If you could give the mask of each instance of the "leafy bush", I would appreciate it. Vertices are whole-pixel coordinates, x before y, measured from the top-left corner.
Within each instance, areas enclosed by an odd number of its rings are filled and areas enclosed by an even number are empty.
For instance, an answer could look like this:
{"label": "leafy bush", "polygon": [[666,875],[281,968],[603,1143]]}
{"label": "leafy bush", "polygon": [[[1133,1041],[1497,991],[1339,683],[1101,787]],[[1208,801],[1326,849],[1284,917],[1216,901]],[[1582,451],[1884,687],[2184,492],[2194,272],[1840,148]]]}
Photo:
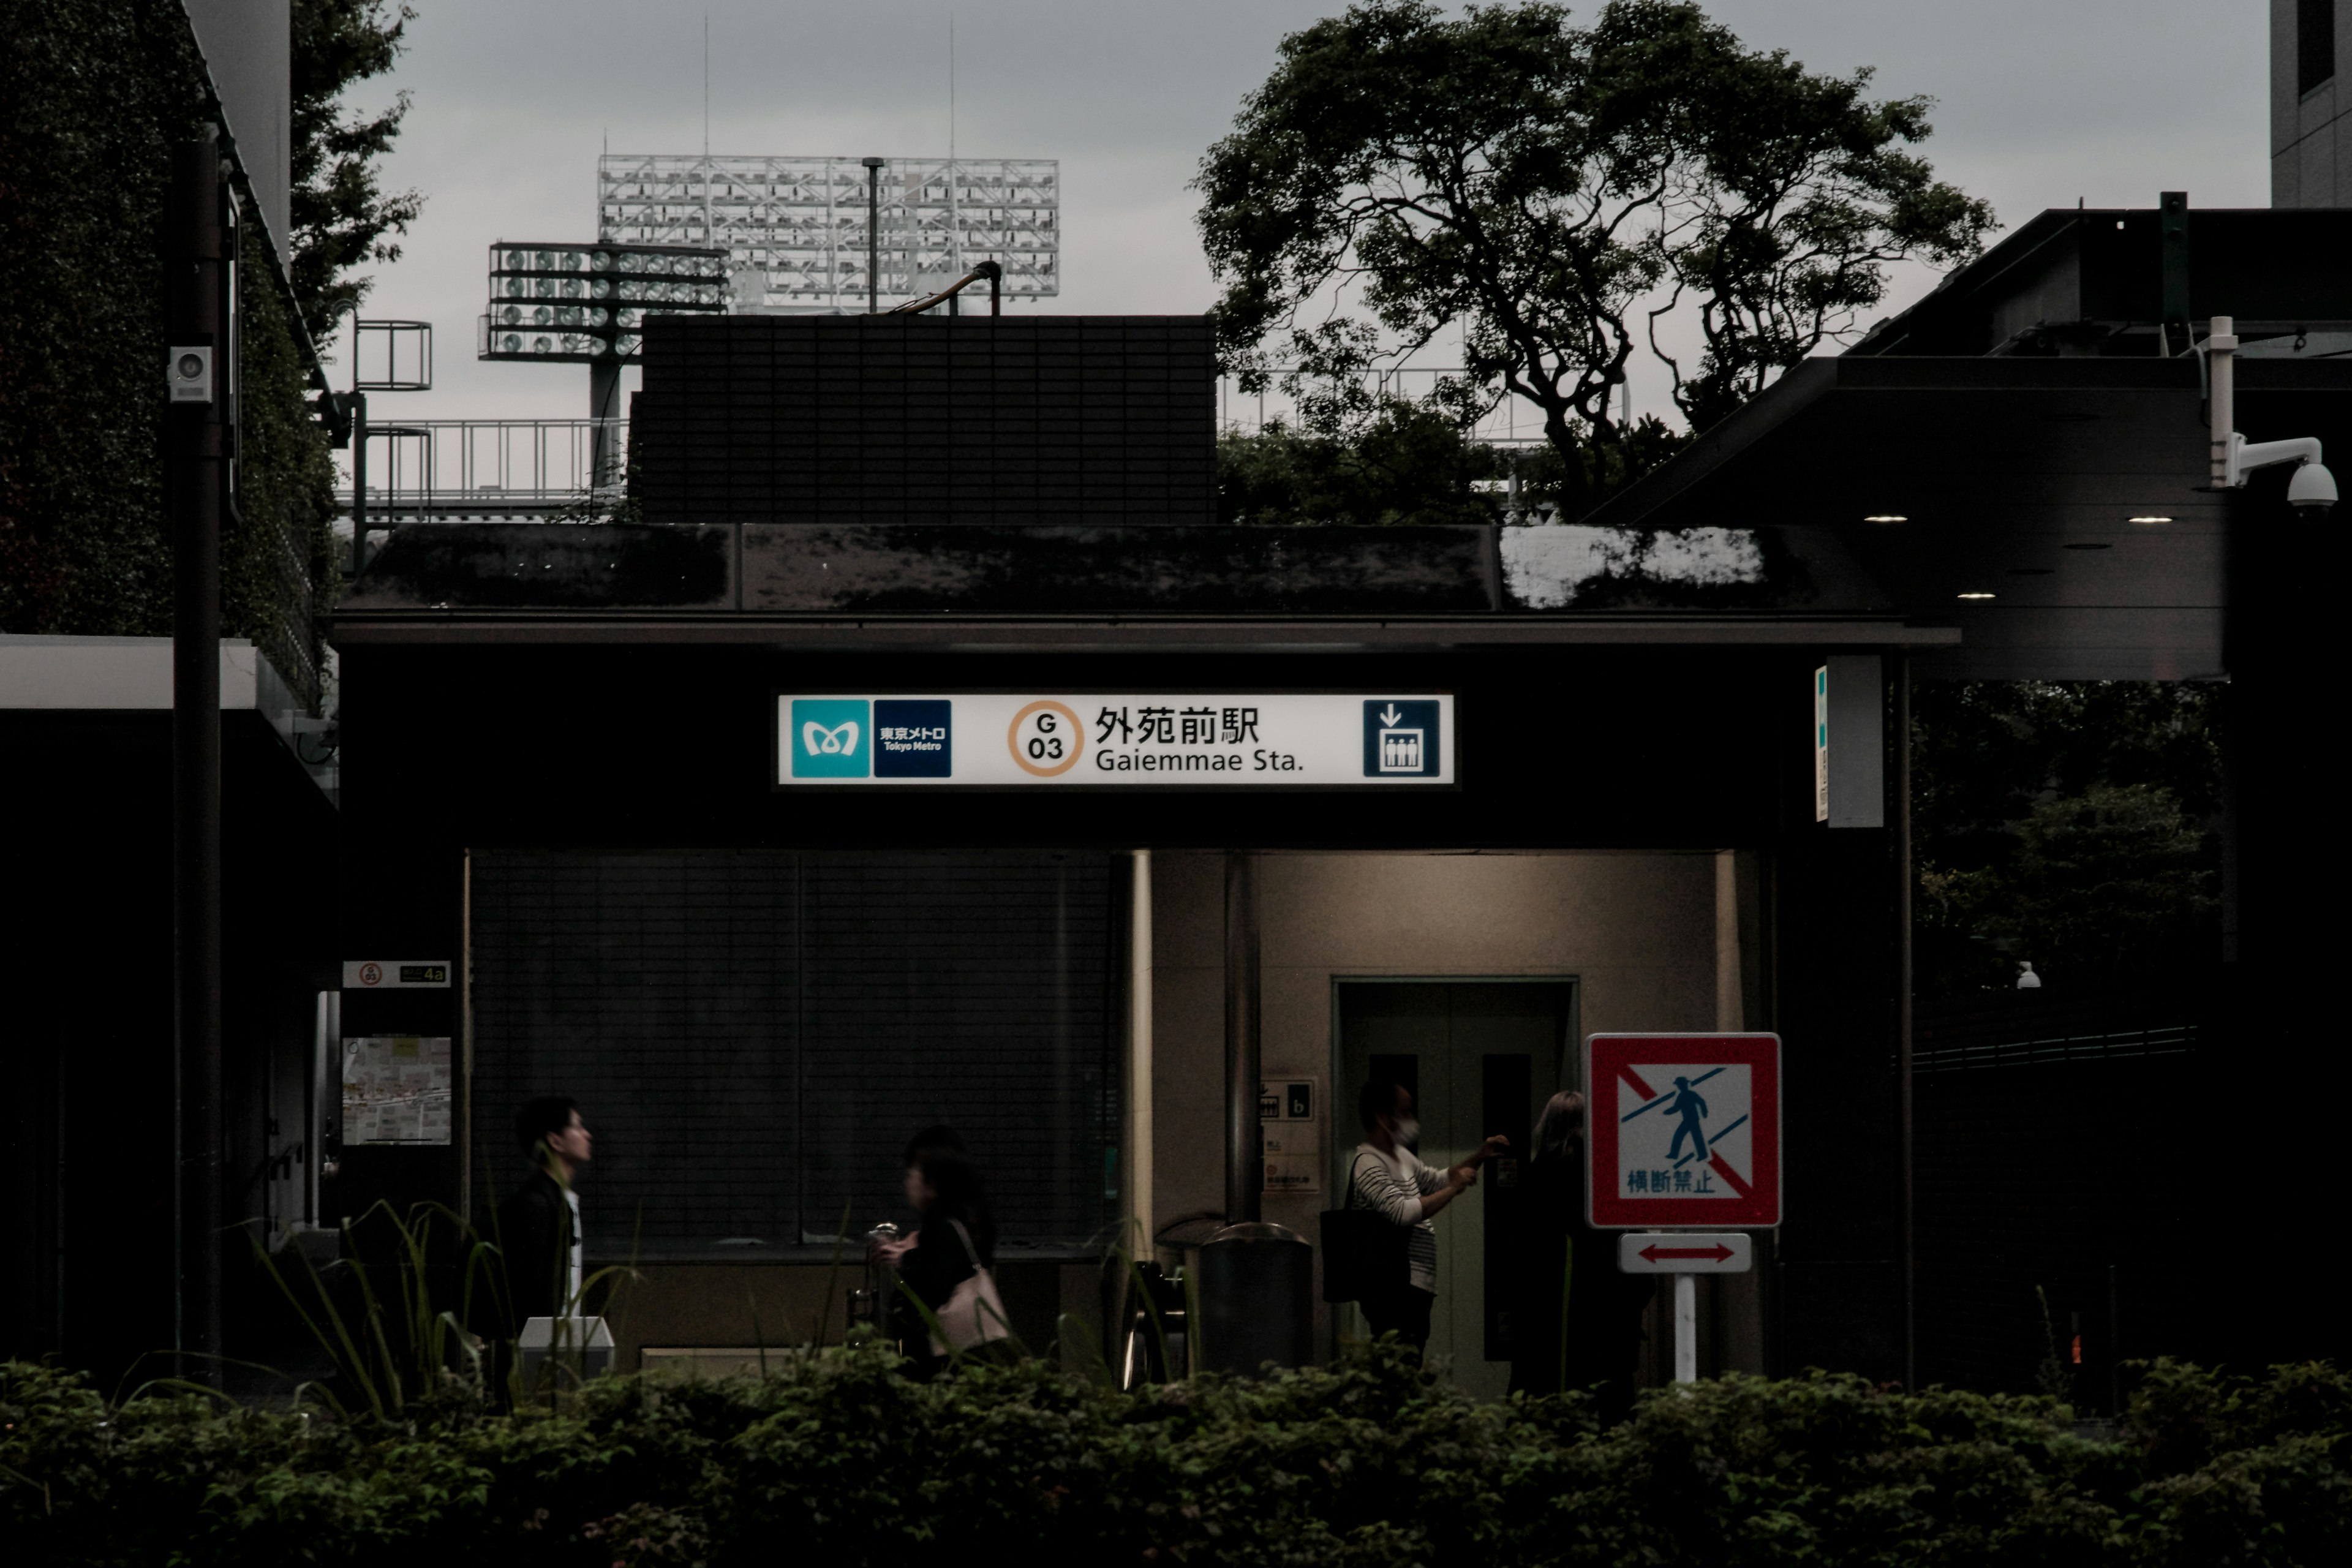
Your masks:
{"label": "leafy bush", "polygon": [[1631,1422],[1602,1433],[1582,1395],[1480,1405],[1455,1394],[1392,1351],[1259,1382],[1205,1378],[1127,1395],[1032,1364],[969,1368],[924,1385],[901,1378],[887,1352],[870,1346],[790,1356],[768,1377],[681,1383],[627,1377],[596,1383],[558,1409],[491,1414],[458,1390],[394,1423],[338,1422],[315,1414],[221,1408],[192,1396],[141,1397],[110,1408],[74,1376],[19,1363],[0,1369],[0,1533],[16,1562],[67,1564],[432,1562],[441,1563],[899,1563],[945,1551],[988,1557],[1024,1550],[1039,1561],[1326,1564],[1531,1563],[2237,1565],[2341,1562],[2352,1546],[2352,1489],[2344,1465],[2352,1381],[2329,1365],[2288,1366],[2251,1383],[2168,1362],[2145,1370],[2117,1442],[2076,1436],[2066,1407],[2038,1398],[1885,1392],[1850,1376],[1726,1380],[1646,1395]]}

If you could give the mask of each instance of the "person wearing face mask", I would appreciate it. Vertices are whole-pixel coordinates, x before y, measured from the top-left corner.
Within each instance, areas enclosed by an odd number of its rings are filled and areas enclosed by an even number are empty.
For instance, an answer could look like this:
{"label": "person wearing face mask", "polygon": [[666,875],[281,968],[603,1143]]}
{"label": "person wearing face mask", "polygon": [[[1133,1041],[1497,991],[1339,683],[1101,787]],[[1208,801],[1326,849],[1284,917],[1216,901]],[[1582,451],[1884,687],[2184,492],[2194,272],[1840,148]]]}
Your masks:
{"label": "person wearing face mask", "polygon": [[1352,1156],[1347,1207],[1370,1209],[1406,1232],[1405,1268],[1401,1276],[1369,1286],[1359,1300],[1373,1337],[1392,1331],[1420,1352],[1429,1341],[1435,1290],[1436,1240],[1431,1220],[1460,1194],[1475,1184],[1479,1165],[1509,1148],[1507,1138],[1494,1134],[1463,1163],[1441,1172],[1422,1162],[1411,1147],[1420,1135],[1414,1095],[1393,1081],[1367,1083],[1360,1096],[1360,1117],[1368,1137]]}

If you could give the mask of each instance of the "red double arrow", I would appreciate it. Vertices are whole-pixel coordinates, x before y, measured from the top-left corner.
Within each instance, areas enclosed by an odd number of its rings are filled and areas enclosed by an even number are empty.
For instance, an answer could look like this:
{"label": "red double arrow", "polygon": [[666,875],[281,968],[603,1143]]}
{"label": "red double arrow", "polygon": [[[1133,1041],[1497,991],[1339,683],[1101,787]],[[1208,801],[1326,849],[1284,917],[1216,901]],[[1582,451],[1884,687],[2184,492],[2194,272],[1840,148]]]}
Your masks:
{"label": "red double arrow", "polygon": [[1734,1256],[1733,1249],[1719,1243],[1710,1247],[1663,1247],[1653,1244],[1643,1248],[1638,1255],[1654,1263],[1662,1259],[1692,1258],[1703,1258],[1721,1262]]}

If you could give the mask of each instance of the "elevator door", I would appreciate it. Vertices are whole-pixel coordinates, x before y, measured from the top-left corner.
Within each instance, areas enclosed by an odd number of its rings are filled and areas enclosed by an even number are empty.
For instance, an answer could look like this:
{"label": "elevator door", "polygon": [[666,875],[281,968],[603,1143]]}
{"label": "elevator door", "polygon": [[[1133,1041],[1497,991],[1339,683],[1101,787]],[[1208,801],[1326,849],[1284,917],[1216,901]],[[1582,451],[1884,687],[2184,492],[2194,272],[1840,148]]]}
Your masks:
{"label": "elevator door", "polygon": [[[1429,1355],[1449,1366],[1456,1384],[1481,1397],[1500,1397],[1507,1389],[1512,1339],[1512,1236],[1519,1226],[1519,1175],[1536,1116],[1546,1100],[1564,1084],[1573,1026],[1573,981],[1342,982],[1338,988],[1339,1114],[1352,1119],[1359,1088],[1374,1079],[1395,1081],[1413,1092],[1419,1106],[1421,1159],[1441,1170],[1463,1160],[1490,1133],[1508,1136],[1513,1152],[1484,1168],[1478,1185],[1436,1215],[1437,1291]],[[1342,1194],[1360,1134],[1333,1138],[1335,1192]],[[1360,1339],[1366,1333],[1360,1312],[1351,1304],[1334,1325],[1339,1340]]]}

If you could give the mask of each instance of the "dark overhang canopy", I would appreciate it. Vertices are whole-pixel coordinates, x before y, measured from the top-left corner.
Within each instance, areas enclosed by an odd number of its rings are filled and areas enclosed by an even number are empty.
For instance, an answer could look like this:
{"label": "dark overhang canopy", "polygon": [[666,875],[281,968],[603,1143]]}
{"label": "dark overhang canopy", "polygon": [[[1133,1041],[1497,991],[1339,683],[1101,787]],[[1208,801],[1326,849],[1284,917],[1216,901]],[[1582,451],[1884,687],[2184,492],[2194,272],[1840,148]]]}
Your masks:
{"label": "dark overhang canopy", "polygon": [[1804,525],[1826,529],[1903,613],[1958,626],[1959,646],[1920,658],[1920,673],[1960,679],[2216,679],[2227,677],[2228,543],[2240,531],[2309,529],[2284,507],[2283,468],[2232,494],[2208,489],[2210,441],[2202,360],[2193,352],[2158,356],[2158,315],[2185,291],[2164,269],[2188,266],[2189,316],[2169,337],[2176,350],[2204,336],[2206,313],[2242,313],[2248,331],[2278,334],[2252,345],[2237,364],[2236,428],[2252,441],[2317,436],[2339,463],[2352,463],[2352,361],[2328,328],[2352,320],[2352,285],[2334,262],[2352,235],[2352,213],[2198,212],[2168,246],[2154,213],[2046,213],[1840,357],[1809,361],[1587,521],[1596,526],[1644,530]]}

